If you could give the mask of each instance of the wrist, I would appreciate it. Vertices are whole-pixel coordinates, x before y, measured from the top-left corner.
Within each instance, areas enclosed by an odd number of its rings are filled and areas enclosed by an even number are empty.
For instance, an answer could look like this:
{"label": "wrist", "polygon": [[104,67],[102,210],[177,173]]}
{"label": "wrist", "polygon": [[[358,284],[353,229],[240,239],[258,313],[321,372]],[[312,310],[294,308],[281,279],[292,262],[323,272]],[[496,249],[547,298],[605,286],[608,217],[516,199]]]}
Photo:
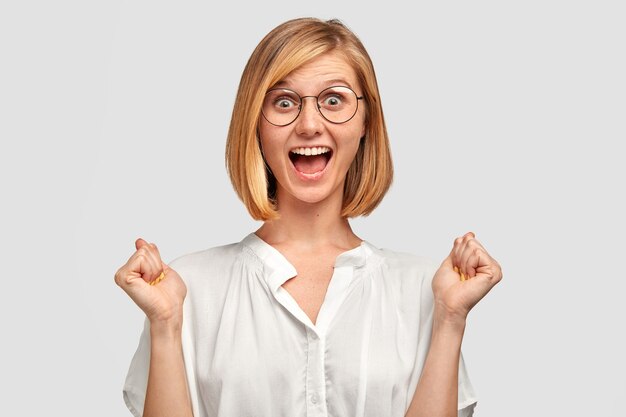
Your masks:
{"label": "wrist", "polygon": [[433,327],[435,329],[439,329],[449,331],[453,331],[463,333],[465,329],[467,320],[467,315],[459,312],[452,311],[442,306],[436,307],[434,312]]}
{"label": "wrist", "polygon": [[152,339],[180,339],[182,332],[182,317],[178,318],[174,318],[166,320],[150,320],[150,331]]}

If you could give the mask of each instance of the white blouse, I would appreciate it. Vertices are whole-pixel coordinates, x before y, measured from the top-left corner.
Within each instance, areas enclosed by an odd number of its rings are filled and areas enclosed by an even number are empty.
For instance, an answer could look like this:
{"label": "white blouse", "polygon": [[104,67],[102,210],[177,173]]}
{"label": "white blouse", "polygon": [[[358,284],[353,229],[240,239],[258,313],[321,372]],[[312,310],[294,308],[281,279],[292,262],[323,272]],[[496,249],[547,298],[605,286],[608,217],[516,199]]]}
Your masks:
{"label": "white blouse", "polygon": [[[430,344],[433,314],[432,278],[439,265],[425,258],[379,249],[364,240],[360,246],[339,255],[315,325],[281,285],[298,273],[280,252],[252,233],[238,243],[209,249],[179,257],[169,264],[182,277],[188,288],[183,314],[182,347],[194,417],[399,417],[404,416],[412,399]],[[150,362],[150,323],[146,319],[137,350],[133,356],[123,389],[124,402],[135,417],[142,417]],[[471,417],[477,401],[461,356],[459,371],[458,406],[460,417]]]}

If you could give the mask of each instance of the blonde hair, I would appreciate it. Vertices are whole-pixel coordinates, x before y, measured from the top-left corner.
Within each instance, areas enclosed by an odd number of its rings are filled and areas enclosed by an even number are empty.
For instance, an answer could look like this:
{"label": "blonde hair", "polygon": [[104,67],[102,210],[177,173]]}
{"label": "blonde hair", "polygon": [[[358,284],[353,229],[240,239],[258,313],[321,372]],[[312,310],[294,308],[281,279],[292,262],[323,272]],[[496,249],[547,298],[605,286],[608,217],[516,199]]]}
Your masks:
{"label": "blonde hair", "polygon": [[347,173],[344,187],[342,217],[353,217],[370,214],[382,200],[392,182],[393,170],[388,137],[374,69],[370,57],[359,39],[342,23],[336,19],[325,21],[313,18],[301,18],[288,21],[278,26],[265,36],[253,52],[242,74],[229,128],[226,150],[226,165],[233,187],[253,218],[264,221],[278,218],[275,196],[276,180],[264,161],[257,135],[262,105],[266,91],[302,65],[323,54],[333,51],[341,52],[354,70],[363,91],[366,116],[366,134],[361,140],[356,156]]}

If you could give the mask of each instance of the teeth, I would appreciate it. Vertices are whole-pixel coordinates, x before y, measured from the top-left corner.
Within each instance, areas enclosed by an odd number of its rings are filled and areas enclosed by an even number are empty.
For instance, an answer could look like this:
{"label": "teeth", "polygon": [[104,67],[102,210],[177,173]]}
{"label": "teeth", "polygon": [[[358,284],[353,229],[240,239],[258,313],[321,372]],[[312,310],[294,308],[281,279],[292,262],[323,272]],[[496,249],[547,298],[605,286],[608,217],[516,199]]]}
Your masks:
{"label": "teeth", "polygon": [[296,154],[309,156],[310,155],[317,155],[325,153],[330,152],[330,148],[326,147],[312,147],[308,148],[300,147],[302,148],[298,148],[291,150],[291,152]]}

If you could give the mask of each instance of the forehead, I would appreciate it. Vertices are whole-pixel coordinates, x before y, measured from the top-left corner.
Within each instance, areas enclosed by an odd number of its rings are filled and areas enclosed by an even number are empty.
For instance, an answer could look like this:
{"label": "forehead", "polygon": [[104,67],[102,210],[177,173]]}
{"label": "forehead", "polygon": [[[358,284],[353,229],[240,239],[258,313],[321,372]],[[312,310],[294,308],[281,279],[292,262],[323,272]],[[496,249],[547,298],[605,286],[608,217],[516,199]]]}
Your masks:
{"label": "forehead", "polygon": [[331,85],[346,85],[354,89],[360,89],[356,73],[343,55],[335,52],[331,52],[315,58],[293,71],[286,77],[275,85],[277,87],[282,87],[301,90],[312,89],[314,94],[320,89]]}

